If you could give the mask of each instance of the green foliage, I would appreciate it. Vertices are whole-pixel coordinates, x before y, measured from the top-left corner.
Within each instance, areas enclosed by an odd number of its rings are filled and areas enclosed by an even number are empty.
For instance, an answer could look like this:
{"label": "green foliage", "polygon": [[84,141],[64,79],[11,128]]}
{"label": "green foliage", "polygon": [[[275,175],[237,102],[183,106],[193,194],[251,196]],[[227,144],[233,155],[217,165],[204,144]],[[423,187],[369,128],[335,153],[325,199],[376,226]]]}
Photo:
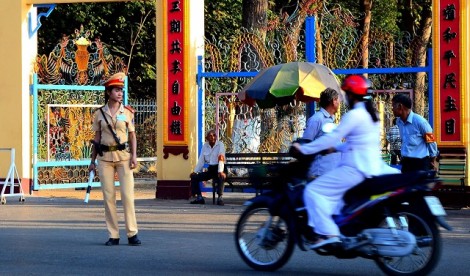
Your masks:
{"label": "green foliage", "polygon": [[[400,22],[400,13],[398,10],[398,4],[397,0],[372,0],[372,8],[371,31],[373,33],[380,33],[389,35],[390,37],[398,34],[400,30],[397,24]],[[356,17],[356,23],[360,23],[364,17],[364,12],[361,3],[364,0],[329,0],[327,6],[330,10],[338,7],[343,10],[347,10]],[[357,25],[360,27],[361,23]]]}
{"label": "green foliage", "polygon": [[92,3],[58,4],[49,17],[42,19],[42,26],[38,32],[38,54],[48,55],[59,42],[63,36],[74,36],[75,30],[83,26],[85,31],[90,31],[90,39],[100,38],[103,43],[108,47],[112,55],[121,57],[129,67],[128,75],[130,84],[129,93],[130,98],[155,98],[156,84],[155,78],[156,74],[155,64],[156,60],[156,27],[155,0],[137,1],[102,3]]}
{"label": "green foliage", "polygon": [[373,1],[372,12],[372,17],[371,28],[377,32],[381,33],[386,34],[391,37],[399,33],[400,32],[399,28],[397,24],[400,19],[400,14],[397,7],[397,1],[383,0]]}
{"label": "green foliage", "polygon": [[214,38],[222,40],[227,40],[236,35],[240,32],[242,21],[242,0],[214,1],[208,1],[206,0],[204,4],[205,36],[207,38]]}

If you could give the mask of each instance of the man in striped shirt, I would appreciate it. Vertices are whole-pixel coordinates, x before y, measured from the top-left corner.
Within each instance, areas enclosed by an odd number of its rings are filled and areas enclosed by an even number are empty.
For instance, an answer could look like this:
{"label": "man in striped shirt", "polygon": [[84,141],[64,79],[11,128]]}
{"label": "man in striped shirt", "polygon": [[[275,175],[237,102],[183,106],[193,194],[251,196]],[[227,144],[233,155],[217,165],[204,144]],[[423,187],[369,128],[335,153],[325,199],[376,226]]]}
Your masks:
{"label": "man in striped shirt", "polygon": [[401,139],[399,129],[397,125],[396,124],[397,118],[393,118],[393,124],[392,126],[387,133],[387,141],[390,147],[389,150],[390,150],[391,158],[391,165],[396,165],[398,164],[398,160],[401,159]]}

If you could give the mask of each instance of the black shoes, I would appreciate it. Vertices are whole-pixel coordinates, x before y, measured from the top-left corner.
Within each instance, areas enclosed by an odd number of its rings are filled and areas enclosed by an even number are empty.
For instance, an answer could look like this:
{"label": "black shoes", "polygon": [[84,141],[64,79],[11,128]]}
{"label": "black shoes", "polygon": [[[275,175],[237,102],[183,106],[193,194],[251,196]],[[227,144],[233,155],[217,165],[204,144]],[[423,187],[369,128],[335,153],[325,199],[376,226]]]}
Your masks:
{"label": "black shoes", "polygon": [[[138,239],[137,235],[135,235],[129,238],[128,239],[128,244],[132,246],[137,246],[141,245],[141,241]],[[107,246],[112,246],[119,245],[119,238],[115,239],[113,238],[109,238],[109,240],[104,244]]]}
{"label": "black shoes", "polygon": [[[204,205],[205,203],[205,199],[202,197],[197,197],[197,198],[191,201],[190,200],[190,204],[199,204]],[[217,205],[222,206],[224,206],[224,202],[222,198],[220,196],[217,200]]]}
{"label": "black shoes", "polygon": [[197,198],[190,202],[190,204],[201,204],[201,205],[205,204],[205,199],[202,197],[198,198]]}
{"label": "black shoes", "polygon": [[135,235],[129,238],[128,239],[128,244],[132,246],[137,246],[141,245],[141,241],[138,239],[137,235]]}
{"label": "black shoes", "polygon": [[119,245],[119,238],[117,239],[109,238],[109,239],[105,244],[106,246],[110,246]]}

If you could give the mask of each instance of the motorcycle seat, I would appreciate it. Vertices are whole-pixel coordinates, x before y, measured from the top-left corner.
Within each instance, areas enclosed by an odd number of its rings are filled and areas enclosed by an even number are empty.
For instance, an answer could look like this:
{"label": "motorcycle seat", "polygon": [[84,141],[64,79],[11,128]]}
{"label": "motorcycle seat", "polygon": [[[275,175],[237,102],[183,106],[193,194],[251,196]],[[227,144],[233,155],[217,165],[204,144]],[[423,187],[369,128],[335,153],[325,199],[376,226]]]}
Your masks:
{"label": "motorcycle seat", "polygon": [[417,172],[412,172],[396,174],[390,174],[372,177],[355,186],[346,192],[343,198],[346,205],[359,201],[368,200],[372,196],[382,194],[386,192],[395,190],[403,187],[407,187],[423,183],[424,181],[435,178],[435,171],[415,171]]}

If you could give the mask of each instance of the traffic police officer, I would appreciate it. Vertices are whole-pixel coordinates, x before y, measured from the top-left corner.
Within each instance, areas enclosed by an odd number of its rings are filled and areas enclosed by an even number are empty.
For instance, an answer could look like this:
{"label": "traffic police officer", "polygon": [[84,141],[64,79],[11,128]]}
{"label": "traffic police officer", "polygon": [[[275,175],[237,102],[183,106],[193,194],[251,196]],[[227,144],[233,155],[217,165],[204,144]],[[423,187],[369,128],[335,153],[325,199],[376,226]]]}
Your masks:
{"label": "traffic police officer", "polygon": [[101,183],[103,195],[105,211],[106,223],[109,235],[109,240],[104,244],[110,246],[119,244],[119,230],[116,204],[115,177],[116,172],[120,183],[121,201],[123,206],[127,236],[129,245],[140,245],[141,243],[137,236],[138,231],[135,213],[134,198],[134,178],[132,169],[136,167],[137,163],[136,156],[136,148],[137,144],[136,139],[134,121],[134,111],[131,107],[122,105],[125,73],[116,73],[109,78],[104,84],[105,88],[105,105],[95,111],[92,128],[95,133],[93,143],[93,150],[89,170],[95,170],[96,165],[95,160],[98,159],[98,172]]}

